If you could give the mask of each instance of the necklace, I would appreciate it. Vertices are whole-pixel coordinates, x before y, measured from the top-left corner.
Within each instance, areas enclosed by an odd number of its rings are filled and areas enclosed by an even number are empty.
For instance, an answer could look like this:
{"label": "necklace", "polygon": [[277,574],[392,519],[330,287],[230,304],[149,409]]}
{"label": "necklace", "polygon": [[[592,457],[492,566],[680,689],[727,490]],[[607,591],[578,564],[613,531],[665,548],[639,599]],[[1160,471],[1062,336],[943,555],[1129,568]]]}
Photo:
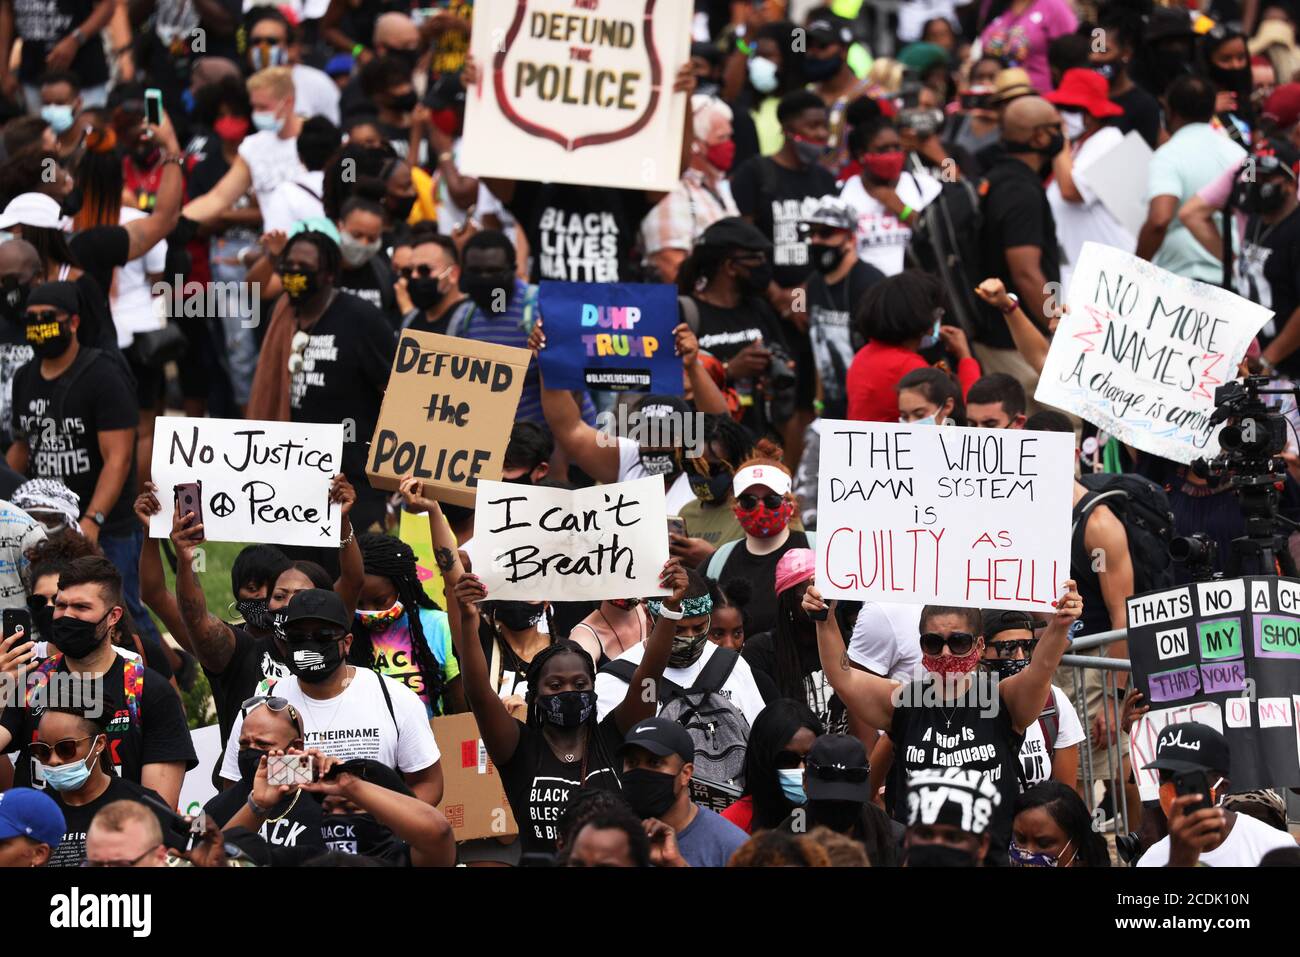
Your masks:
{"label": "necklace", "polygon": [[265,823],[274,823],[279,821],[289,814],[293,810],[302,792],[300,788],[295,793],[293,798],[284,812],[276,817],[269,817],[265,819]]}
{"label": "necklace", "polygon": [[[598,607],[598,611],[605,624],[613,634],[618,644],[619,654],[621,655],[628,648],[623,643],[621,637],[616,629],[605,615],[602,607]],[[640,637],[637,642],[643,641],[645,637],[644,625],[644,621],[638,612],[636,612]]]}

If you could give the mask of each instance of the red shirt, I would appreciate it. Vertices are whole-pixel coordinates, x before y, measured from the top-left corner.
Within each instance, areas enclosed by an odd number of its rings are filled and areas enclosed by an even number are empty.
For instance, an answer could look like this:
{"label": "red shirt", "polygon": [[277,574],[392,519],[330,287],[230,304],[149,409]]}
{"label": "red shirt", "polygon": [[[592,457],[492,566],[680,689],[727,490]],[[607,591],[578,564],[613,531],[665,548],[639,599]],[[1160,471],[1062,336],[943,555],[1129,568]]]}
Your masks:
{"label": "red shirt", "polygon": [[752,834],[753,818],[753,799],[751,795],[747,795],[740,798],[722,812],[721,816],[747,833]]}
{"label": "red shirt", "polygon": [[[847,419],[862,421],[897,422],[899,417],[897,386],[900,380],[911,371],[927,367],[928,363],[922,356],[915,352],[897,345],[883,343],[872,340],[856,354],[845,377],[848,400]],[[964,396],[974,382],[980,378],[981,372],[978,362],[971,357],[959,361],[957,372]]]}

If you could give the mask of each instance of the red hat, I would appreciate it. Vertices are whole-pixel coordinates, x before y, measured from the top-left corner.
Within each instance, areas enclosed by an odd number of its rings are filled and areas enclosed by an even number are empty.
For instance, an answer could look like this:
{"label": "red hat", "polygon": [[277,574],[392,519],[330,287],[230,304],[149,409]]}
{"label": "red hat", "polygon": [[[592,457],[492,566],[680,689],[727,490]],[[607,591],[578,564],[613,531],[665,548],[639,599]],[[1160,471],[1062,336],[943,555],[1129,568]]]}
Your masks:
{"label": "red hat", "polygon": [[1300,119],[1300,83],[1285,83],[1275,87],[1265,102],[1263,108],[1263,113],[1272,117],[1276,122],[1278,127],[1285,128],[1295,125]]}
{"label": "red hat", "polygon": [[1060,84],[1056,90],[1045,95],[1045,99],[1056,105],[1084,109],[1096,119],[1123,115],[1123,108],[1109,100],[1107,80],[1094,70],[1085,68],[1073,68],[1065,71]]}

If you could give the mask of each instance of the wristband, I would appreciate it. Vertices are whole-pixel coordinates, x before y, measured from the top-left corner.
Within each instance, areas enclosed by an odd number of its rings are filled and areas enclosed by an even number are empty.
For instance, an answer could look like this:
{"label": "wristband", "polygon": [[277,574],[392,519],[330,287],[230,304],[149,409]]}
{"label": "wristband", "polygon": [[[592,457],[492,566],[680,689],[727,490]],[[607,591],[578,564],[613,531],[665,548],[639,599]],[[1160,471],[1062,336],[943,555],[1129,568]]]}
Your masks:
{"label": "wristband", "polygon": [[354,542],[356,538],[355,529],[353,529],[348,537],[339,543],[339,548],[345,548]]}
{"label": "wristband", "polygon": [[361,43],[357,43],[351,50],[351,54],[354,60],[358,59],[366,49],[365,45]]}
{"label": "wristband", "polygon": [[680,609],[676,611],[671,610],[665,606],[660,606],[657,613],[661,617],[675,621],[683,619],[685,616],[684,611]]}
{"label": "wristband", "polygon": [[911,206],[905,204],[899,216],[899,220],[903,222],[907,222],[915,212]]}
{"label": "wristband", "polygon": [[265,808],[257,803],[254,799],[251,790],[246,801],[246,805],[254,815],[261,818],[265,818],[269,816],[271,808]]}
{"label": "wristband", "polygon": [[1020,307],[1019,298],[1015,293],[1008,293],[1008,297],[1010,301],[1010,305],[1001,309],[1001,311],[1005,316],[1013,312]]}
{"label": "wristband", "polygon": [[453,159],[453,155],[451,151],[444,151],[437,155],[437,162],[440,164],[447,162]]}
{"label": "wristband", "polygon": [[753,55],[756,48],[752,45],[746,42],[742,37],[738,37],[736,41],[737,50],[741,52],[748,57],[749,56]]}

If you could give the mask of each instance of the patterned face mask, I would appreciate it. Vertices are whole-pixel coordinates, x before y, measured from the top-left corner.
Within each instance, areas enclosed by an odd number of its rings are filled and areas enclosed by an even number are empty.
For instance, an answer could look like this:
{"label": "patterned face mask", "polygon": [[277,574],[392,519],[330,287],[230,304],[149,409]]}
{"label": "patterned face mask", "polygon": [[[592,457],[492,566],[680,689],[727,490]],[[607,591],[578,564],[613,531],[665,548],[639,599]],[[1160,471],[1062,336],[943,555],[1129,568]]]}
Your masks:
{"label": "patterned face mask", "polygon": [[977,646],[964,656],[941,655],[937,656],[922,654],[922,664],[928,672],[943,677],[951,674],[956,675],[969,673],[979,666],[981,655],[981,649]]}
{"label": "patterned face mask", "polygon": [[[1073,861],[1075,855],[1071,855],[1070,859],[1064,863],[1060,863],[1060,856],[1044,852],[1036,853],[1023,848],[1013,842],[1009,846],[1009,862],[1012,867],[1068,867]],[[1072,842],[1068,842],[1062,850],[1062,855],[1069,849]]]}
{"label": "patterned face mask", "polygon": [[752,509],[743,509],[738,504],[733,508],[738,521],[746,533],[757,538],[768,538],[776,535],[786,528],[793,513],[793,503],[788,500],[783,500],[780,508],[772,509],[760,502]]}
{"label": "patterned face mask", "polygon": [[369,610],[357,609],[356,614],[361,623],[368,629],[373,631],[382,630],[400,618],[404,612],[404,606],[399,599],[389,608],[381,610]]}

